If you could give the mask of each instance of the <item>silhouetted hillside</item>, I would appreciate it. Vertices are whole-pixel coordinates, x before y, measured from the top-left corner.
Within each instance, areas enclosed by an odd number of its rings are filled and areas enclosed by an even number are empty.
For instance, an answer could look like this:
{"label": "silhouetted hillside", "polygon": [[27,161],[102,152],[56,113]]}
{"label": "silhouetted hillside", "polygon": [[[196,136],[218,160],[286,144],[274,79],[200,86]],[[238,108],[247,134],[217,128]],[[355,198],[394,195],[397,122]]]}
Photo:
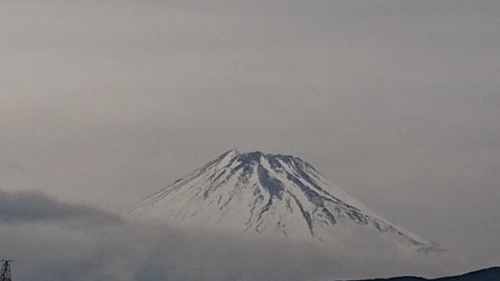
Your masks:
{"label": "silhouetted hillside", "polygon": [[450,277],[446,277],[434,279],[428,279],[417,277],[399,277],[383,279],[375,279],[363,280],[366,281],[427,281],[470,281],[500,281],[500,267],[495,267],[493,268],[485,269],[465,274],[457,276]]}

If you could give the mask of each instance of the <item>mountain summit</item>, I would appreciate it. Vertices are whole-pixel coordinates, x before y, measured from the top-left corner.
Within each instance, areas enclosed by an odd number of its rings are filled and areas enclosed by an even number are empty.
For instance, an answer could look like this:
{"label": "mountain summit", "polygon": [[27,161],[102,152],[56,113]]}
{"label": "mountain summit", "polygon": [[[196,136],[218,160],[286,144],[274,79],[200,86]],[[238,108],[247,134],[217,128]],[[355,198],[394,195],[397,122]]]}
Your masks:
{"label": "mountain summit", "polygon": [[230,230],[248,234],[279,236],[295,239],[313,240],[332,245],[365,243],[383,245],[392,245],[411,252],[427,252],[442,251],[436,243],[430,243],[380,217],[368,208],[349,196],[339,188],[329,182],[308,163],[294,156],[266,154],[258,151],[244,153],[237,150],[231,150],[138,204],[131,211],[132,215],[141,217],[158,218],[179,226],[196,226]]}

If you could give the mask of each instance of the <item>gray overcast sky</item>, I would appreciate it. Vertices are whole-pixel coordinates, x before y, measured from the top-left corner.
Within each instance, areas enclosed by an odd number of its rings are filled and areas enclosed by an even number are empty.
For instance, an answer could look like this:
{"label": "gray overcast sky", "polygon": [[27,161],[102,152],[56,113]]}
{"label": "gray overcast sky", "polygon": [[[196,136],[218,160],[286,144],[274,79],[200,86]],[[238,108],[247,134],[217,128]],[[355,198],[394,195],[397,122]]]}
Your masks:
{"label": "gray overcast sky", "polygon": [[235,148],[296,155],[308,161],[333,182],[386,218],[446,247],[465,252],[485,264],[499,264],[500,203],[500,1],[262,1],[22,1],[0,2],[0,190],[36,190],[67,201],[94,205],[110,211],[118,211],[153,193],[227,150]]}

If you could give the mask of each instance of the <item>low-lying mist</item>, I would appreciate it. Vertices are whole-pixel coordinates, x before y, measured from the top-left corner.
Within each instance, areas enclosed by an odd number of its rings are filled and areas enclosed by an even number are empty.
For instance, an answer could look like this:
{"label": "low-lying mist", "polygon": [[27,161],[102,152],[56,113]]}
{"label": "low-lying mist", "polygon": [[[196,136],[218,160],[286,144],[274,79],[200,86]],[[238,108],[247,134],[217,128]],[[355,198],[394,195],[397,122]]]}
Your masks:
{"label": "low-lying mist", "polygon": [[41,194],[32,192],[8,193],[0,191],[0,229],[0,257],[13,259],[12,267],[14,279],[22,281],[35,280],[68,280],[81,281],[95,280],[124,281],[133,280],[146,281],[208,280],[220,281],[229,280],[327,280],[389,276],[404,274],[439,275],[452,271],[453,263],[441,262],[439,258],[414,259],[414,257],[395,257],[383,252],[371,253],[344,247],[331,249],[308,243],[272,239],[250,240],[234,235],[224,234],[203,229],[178,229],[166,226],[163,222],[126,220],[118,216],[87,206],[69,204],[52,199]]}

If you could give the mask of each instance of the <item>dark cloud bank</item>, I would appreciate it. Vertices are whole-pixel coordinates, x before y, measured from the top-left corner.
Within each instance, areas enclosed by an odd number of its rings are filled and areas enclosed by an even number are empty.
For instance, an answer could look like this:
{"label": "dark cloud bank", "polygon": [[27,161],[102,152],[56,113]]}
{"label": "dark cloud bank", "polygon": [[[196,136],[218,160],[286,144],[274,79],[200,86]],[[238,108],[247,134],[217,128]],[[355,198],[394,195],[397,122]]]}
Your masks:
{"label": "dark cloud bank", "polygon": [[13,272],[16,280],[24,281],[31,280],[86,280],[164,280],[332,280],[336,278],[382,276],[409,273],[417,273],[430,275],[441,274],[450,268],[430,267],[382,254],[375,261],[364,258],[364,253],[333,253],[312,245],[270,240],[250,241],[231,236],[196,230],[182,230],[170,228],[158,222],[125,221],[117,216],[88,206],[70,204],[58,201],[39,193],[27,192],[11,193],[0,191],[0,252],[3,258],[13,258]]}
{"label": "dark cloud bank", "polygon": [[76,205],[58,201],[38,192],[20,192],[10,193],[0,190],[0,222],[6,223],[19,222],[59,222],[82,221],[89,222],[93,224],[108,223],[117,223],[121,220],[118,216],[107,213],[88,206],[80,205]]}

